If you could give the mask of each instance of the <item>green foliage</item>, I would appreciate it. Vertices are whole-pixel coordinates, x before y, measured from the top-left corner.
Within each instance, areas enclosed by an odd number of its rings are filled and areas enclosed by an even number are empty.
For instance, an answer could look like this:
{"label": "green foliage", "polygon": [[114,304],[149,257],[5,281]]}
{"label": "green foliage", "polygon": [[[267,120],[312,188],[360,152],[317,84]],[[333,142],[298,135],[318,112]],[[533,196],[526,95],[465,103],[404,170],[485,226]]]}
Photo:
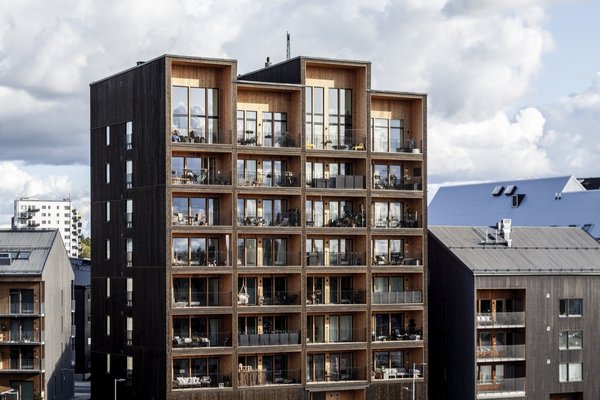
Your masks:
{"label": "green foliage", "polygon": [[91,258],[91,238],[89,237],[83,237],[82,235],[81,240],[81,258]]}

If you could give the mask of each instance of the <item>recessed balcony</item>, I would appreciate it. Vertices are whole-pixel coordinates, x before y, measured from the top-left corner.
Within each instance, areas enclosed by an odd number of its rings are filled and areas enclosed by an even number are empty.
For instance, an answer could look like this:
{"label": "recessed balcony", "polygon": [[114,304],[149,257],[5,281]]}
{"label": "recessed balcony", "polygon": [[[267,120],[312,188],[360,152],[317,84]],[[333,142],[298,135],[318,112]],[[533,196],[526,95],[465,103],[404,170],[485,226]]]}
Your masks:
{"label": "recessed balcony", "polygon": [[380,292],[372,292],[372,304],[382,305],[391,304],[417,304],[423,302],[423,298],[422,291],[388,291],[384,292],[382,291]]}
{"label": "recessed balcony", "polygon": [[491,375],[488,379],[482,380],[478,380],[476,383],[477,395],[477,399],[485,399],[513,397],[521,397],[525,396],[526,390],[526,377],[514,378],[507,378],[501,377],[492,378]]}

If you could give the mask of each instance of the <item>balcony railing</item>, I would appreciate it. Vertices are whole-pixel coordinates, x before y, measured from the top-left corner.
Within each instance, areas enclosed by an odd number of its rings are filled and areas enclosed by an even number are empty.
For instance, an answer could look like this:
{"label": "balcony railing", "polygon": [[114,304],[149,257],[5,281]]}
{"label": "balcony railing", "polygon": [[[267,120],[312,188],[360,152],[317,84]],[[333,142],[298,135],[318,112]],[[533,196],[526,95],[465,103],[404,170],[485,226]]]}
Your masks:
{"label": "balcony railing", "polygon": [[306,150],[323,150],[346,151],[366,151],[366,134],[364,130],[347,129],[336,134],[326,134],[322,137],[316,137],[307,141],[306,146]]}
{"label": "balcony railing", "polygon": [[209,332],[209,337],[202,336],[201,334],[195,335],[191,337],[179,336],[175,336],[172,341],[173,348],[189,348],[212,347],[231,347],[231,332],[220,331],[218,332]]}
{"label": "balcony railing", "polygon": [[508,326],[525,326],[525,312],[497,312],[495,313],[477,313],[477,325],[481,327]]}
{"label": "balcony railing", "polygon": [[171,142],[175,143],[186,144],[226,144],[223,140],[225,131],[208,131],[197,129],[191,129],[179,128],[171,131]]}
{"label": "balcony railing", "polygon": [[274,175],[270,174],[264,176],[259,173],[255,176],[251,176],[237,175],[237,186],[240,187],[299,187],[300,183],[298,177],[300,175],[290,171],[286,171],[281,174]]}
{"label": "balcony railing", "polygon": [[27,331],[19,332],[14,334],[8,330],[4,335],[0,335],[0,344],[35,344],[43,342],[45,337],[44,331]]}
{"label": "balcony railing", "polygon": [[219,251],[217,252],[213,251],[208,254],[193,254],[191,258],[188,258],[187,254],[183,253],[176,254],[173,262],[173,266],[180,267],[186,267],[205,266],[214,267],[218,266],[225,265],[228,259],[227,252],[223,251]]}
{"label": "balcony railing", "polygon": [[218,388],[231,387],[231,374],[211,373],[210,374],[194,376],[176,376],[173,382],[173,389],[208,388]]}
{"label": "balcony railing", "polygon": [[350,368],[342,369],[330,371],[324,371],[324,374],[319,373],[315,375],[314,380],[310,375],[307,378],[308,383],[317,382],[317,383],[330,382],[341,382],[345,381],[366,380],[366,367],[352,367]]}
{"label": "balcony railing", "polygon": [[386,229],[393,228],[418,228],[422,227],[421,220],[416,220],[413,216],[406,215],[403,217],[398,216],[389,218],[380,218],[374,221],[373,228],[382,228]]}
{"label": "balcony railing", "polygon": [[405,341],[410,340],[414,341],[423,340],[422,329],[416,329],[412,330],[407,331],[403,330],[398,330],[390,335],[378,335],[374,334],[373,339],[374,342],[397,341],[401,341],[399,340]]}
{"label": "balcony railing", "polygon": [[287,291],[275,291],[268,293],[263,293],[263,296],[259,296],[255,295],[253,296],[243,292],[238,292],[238,305],[243,306],[271,306],[294,305],[299,305],[298,296],[299,298],[299,292]]}
{"label": "balcony railing", "polygon": [[422,291],[401,291],[379,292],[372,292],[372,304],[393,304],[416,303],[422,303]]}
{"label": "balcony railing", "polygon": [[27,317],[43,315],[44,313],[44,303],[31,303],[22,302],[18,303],[11,303],[7,308],[6,306],[0,309],[0,315],[21,316]]}
{"label": "balcony railing", "polygon": [[346,290],[330,291],[328,300],[322,291],[318,290],[311,293],[307,296],[306,305],[333,304],[343,305],[356,304],[365,304],[365,290]]}
{"label": "balcony railing", "polygon": [[306,221],[306,226],[311,228],[316,226],[317,227],[340,227],[345,228],[366,227],[366,219],[363,213],[358,212],[356,213],[347,213],[342,216],[335,218],[329,219],[329,221],[324,224],[321,221],[319,224],[315,224],[315,221]]}
{"label": "balcony railing", "polygon": [[285,148],[295,148],[299,147],[299,141],[295,139],[293,134],[289,132],[270,132],[266,133],[262,132],[255,132],[252,130],[245,131],[237,131],[237,144],[241,146],[253,146]]}
{"label": "balcony railing", "polygon": [[311,333],[309,327],[309,334],[307,337],[307,344],[333,344],[338,343],[361,342],[366,342],[365,329],[363,328],[341,329],[331,332],[331,327],[330,330],[329,335],[316,335]]}
{"label": "balcony railing", "polygon": [[477,358],[482,359],[525,359],[525,345],[490,345],[488,346],[477,346]]}
{"label": "balcony railing", "polygon": [[262,257],[258,256],[256,250],[250,250],[246,249],[245,253],[246,257],[244,261],[243,254],[238,250],[238,256],[240,257],[237,262],[238,267],[256,268],[257,267],[275,267],[300,266],[300,261],[293,261],[298,258],[298,252],[288,251],[283,252],[279,251],[266,252],[262,249]]}
{"label": "balcony railing", "polygon": [[422,178],[420,177],[405,176],[401,178],[396,177],[395,175],[391,175],[387,177],[381,177],[375,174],[373,184],[373,189],[382,190],[398,190],[415,191],[422,190]]}
{"label": "balcony railing", "polygon": [[306,252],[306,265],[311,267],[316,266],[340,266],[363,265],[364,256],[364,252],[325,252],[327,253],[319,252]]}
{"label": "balcony railing", "polygon": [[372,266],[376,267],[385,266],[395,266],[399,265],[410,266],[417,266],[422,265],[422,257],[421,253],[407,253],[403,254],[399,252],[392,252],[389,256],[385,254],[383,255],[375,255]]}
{"label": "balcony railing", "polygon": [[422,145],[422,140],[417,140],[410,138],[400,142],[399,140],[393,141],[385,141],[377,142],[374,138],[375,142],[372,150],[373,152],[394,153],[414,153],[416,154],[421,153]]}
{"label": "balcony railing", "polygon": [[282,213],[279,213],[271,218],[260,217],[256,216],[250,216],[238,215],[237,220],[238,226],[257,226],[261,227],[274,226],[299,226],[300,222],[300,215],[299,210],[295,209],[291,209]]}
{"label": "balcony railing", "polygon": [[256,369],[247,366],[243,366],[238,372],[238,384],[240,387],[261,386],[267,385],[292,384],[301,382],[301,369],[274,370]]}
{"label": "balcony railing", "polygon": [[300,344],[300,331],[280,331],[280,332],[257,334],[238,334],[238,346],[256,346],[279,345],[295,345]]}
{"label": "balcony railing", "polygon": [[488,395],[495,394],[502,395],[500,394],[518,393],[525,392],[526,382],[526,378],[509,378],[482,380],[477,380],[477,394],[483,394]]}
{"label": "balcony railing", "polygon": [[191,291],[191,301],[186,290],[186,294],[175,293],[173,306],[176,308],[195,307],[210,307],[229,306],[231,302],[223,300],[225,299],[229,300],[231,297],[231,291],[221,292],[203,292]]}
{"label": "balcony railing", "polygon": [[421,370],[417,368],[415,370],[411,367],[387,368],[382,367],[380,368],[375,368],[372,374],[373,379],[377,380],[384,379],[382,380],[392,379],[413,378],[417,379],[419,378],[423,378],[423,374]]}
{"label": "balcony railing", "polygon": [[204,185],[231,185],[231,173],[229,172],[217,171],[205,169],[197,170],[187,169],[172,170],[172,184]]}
{"label": "balcony railing", "polygon": [[22,357],[20,358],[12,358],[5,360],[0,365],[0,371],[29,372],[34,372],[41,371],[45,369],[45,364],[44,359],[34,358],[28,358]]}
{"label": "balcony railing", "polygon": [[329,189],[364,189],[365,185],[366,177],[361,175],[341,175],[333,177],[327,179],[323,178],[315,178],[306,182],[306,186],[310,188]]}
{"label": "balcony railing", "polygon": [[208,218],[207,214],[204,209],[200,212],[197,212],[192,215],[188,215],[187,213],[178,212],[173,214],[173,218],[172,223],[178,226],[182,225],[187,226],[207,226],[230,225],[223,222],[223,224],[219,223],[221,215],[215,212],[210,214],[210,218]]}

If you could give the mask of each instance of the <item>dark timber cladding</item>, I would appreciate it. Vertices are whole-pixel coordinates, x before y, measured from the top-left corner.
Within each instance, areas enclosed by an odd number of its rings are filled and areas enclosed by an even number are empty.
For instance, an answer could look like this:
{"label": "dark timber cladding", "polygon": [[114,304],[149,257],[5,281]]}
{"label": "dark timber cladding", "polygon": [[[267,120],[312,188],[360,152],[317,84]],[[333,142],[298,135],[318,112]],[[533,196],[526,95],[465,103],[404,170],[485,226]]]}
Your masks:
{"label": "dark timber cladding", "polygon": [[426,94],[371,91],[370,62],[299,57],[239,76],[236,61],[165,55],[91,84],[92,236],[93,263],[92,274],[92,394],[94,399],[121,398],[149,399],[256,400],[276,398],[294,400],[342,400],[427,399],[427,284],[426,189],[427,183]]}

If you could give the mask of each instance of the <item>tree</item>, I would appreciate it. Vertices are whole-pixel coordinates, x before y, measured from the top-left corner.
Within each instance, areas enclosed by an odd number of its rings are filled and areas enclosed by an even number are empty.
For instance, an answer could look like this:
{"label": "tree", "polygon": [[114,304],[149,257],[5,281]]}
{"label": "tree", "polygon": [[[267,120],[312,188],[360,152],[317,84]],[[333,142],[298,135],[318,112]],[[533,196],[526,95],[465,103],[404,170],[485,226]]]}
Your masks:
{"label": "tree", "polygon": [[82,235],[81,240],[81,258],[91,258],[91,238],[89,237],[83,237]]}

